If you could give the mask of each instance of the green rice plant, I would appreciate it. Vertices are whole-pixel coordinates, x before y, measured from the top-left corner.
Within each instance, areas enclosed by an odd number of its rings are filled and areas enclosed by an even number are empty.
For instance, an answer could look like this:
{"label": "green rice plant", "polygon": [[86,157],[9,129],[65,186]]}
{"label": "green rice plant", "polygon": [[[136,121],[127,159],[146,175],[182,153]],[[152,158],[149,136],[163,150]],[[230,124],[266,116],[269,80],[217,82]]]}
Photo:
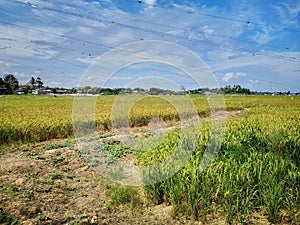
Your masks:
{"label": "green rice plant", "polygon": [[[258,211],[265,212],[269,221],[275,223],[282,220],[283,215],[287,220],[297,222],[300,216],[295,216],[295,212],[299,211],[299,207],[300,173],[299,154],[294,153],[299,151],[300,128],[299,123],[299,107],[283,104],[279,110],[274,102],[274,106],[259,106],[250,110],[244,118],[231,120],[227,124],[227,128],[222,146],[218,156],[210,166],[204,171],[199,170],[199,163],[206,147],[210,136],[209,126],[204,126],[198,140],[198,145],[188,164],[172,177],[161,182],[150,185],[145,188],[148,194],[157,203],[164,201],[171,202],[173,209],[173,214],[178,215],[182,214],[197,219],[205,219],[206,215],[220,213],[228,223],[249,223],[252,214]],[[141,165],[147,165],[158,162],[168,157],[178,142],[179,133],[171,132],[159,146],[150,151],[139,152],[138,158]],[[288,215],[280,213],[283,209],[289,211]],[[174,139],[174,144],[169,140]],[[144,174],[147,179],[148,174]]]}

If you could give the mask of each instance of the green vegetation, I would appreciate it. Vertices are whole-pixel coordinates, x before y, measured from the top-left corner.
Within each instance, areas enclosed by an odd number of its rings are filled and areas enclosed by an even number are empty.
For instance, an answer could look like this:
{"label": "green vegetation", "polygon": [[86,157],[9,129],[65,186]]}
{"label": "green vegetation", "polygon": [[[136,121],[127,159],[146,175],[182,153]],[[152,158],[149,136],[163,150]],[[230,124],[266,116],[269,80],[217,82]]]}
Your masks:
{"label": "green vegetation", "polygon": [[[218,156],[212,164],[204,171],[199,170],[199,164],[207,145],[210,133],[209,124],[204,124],[200,129],[200,135],[197,146],[189,164],[172,177],[160,183],[147,186],[146,189],[150,197],[158,204],[164,201],[172,203],[174,216],[183,214],[194,219],[205,219],[209,215],[216,215],[220,214],[230,223],[247,223],[255,213],[266,215],[269,221],[273,223],[284,221],[300,223],[300,157],[299,153],[300,145],[300,104],[299,100],[285,98],[275,104],[269,101],[267,106],[262,100],[256,107],[251,108],[243,118],[228,121],[226,133]],[[173,151],[179,136],[179,132],[173,132],[166,137],[164,142],[151,151],[142,152],[139,156],[140,165],[150,165],[159,162]],[[245,106],[251,102],[240,102]],[[253,99],[252,105],[256,104],[257,99]],[[265,101],[269,98],[258,98]],[[145,180],[149,179],[146,173]]]}
{"label": "green vegetation", "polygon": [[2,78],[0,78],[0,94],[4,93],[8,94],[12,94],[16,92],[19,86],[19,83],[17,79],[14,75],[10,74],[8,74],[4,76],[2,80]]}
{"label": "green vegetation", "polygon": [[126,187],[118,185],[108,185],[107,188],[107,195],[111,198],[110,207],[115,207],[120,205],[121,204],[128,204],[133,208],[135,208],[141,205],[142,204],[140,199],[138,193],[137,189],[133,187]]}
{"label": "green vegetation", "polygon": [[0,208],[0,222],[1,224],[14,225],[19,224],[19,221],[10,215],[4,212],[2,208]]}
{"label": "green vegetation", "polygon": [[131,152],[130,148],[126,147],[123,145],[122,145],[120,141],[116,139],[107,139],[109,140],[104,140],[102,141],[104,150],[105,151],[104,155],[105,154],[107,158],[107,162],[110,163],[114,161],[122,156],[126,153],[130,153]]}
{"label": "green vegetation", "polygon": [[45,146],[46,151],[47,150],[56,149],[60,148],[69,147],[73,146],[73,143],[69,140],[68,140],[64,142],[52,142],[49,144]]}

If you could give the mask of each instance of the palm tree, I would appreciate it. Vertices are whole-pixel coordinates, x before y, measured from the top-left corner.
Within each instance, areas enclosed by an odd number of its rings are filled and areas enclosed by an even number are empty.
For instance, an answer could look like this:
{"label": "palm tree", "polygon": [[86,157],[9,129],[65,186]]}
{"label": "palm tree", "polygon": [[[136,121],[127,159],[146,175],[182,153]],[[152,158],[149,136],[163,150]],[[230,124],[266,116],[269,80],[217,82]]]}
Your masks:
{"label": "palm tree", "polygon": [[32,88],[33,90],[35,87],[36,81],[34,77],[31,77],[30,81],[28,82]]}
{"label": "palm tree", "polygon": [[0,78],[0,95],[4,94],[6,90],[5,85],[5,84],[2,78]]}
{"label": "palm tree", "polygon": [[0,78],[0,87],[4,87],[4,82],[2,78]]}
{"label": "palm tree", "polygon": [[6,88],[6,92],[7,94],[11,94],[16,91],[19,87],[19,83],[17,79],[14,75],[10,74],[8,74],[4,76],[3,80],[3,84],[5,85],[2,85]]}
{"label": "palm tree", "polygon": [[43,87],[43,83],[40,77],[37,77],[35,81],[39,89]]}

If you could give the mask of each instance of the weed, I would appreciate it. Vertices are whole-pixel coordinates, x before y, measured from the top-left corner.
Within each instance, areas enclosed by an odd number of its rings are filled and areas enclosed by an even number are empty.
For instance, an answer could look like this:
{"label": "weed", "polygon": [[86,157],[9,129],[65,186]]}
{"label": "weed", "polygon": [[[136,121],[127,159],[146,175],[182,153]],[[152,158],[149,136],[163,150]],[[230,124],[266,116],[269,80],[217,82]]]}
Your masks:
{"label": "weed", "polygon": [[73,174],[68,174],[67,177],[69,179],[74,179],[75,177],[75,175]]}
{"label": "weed", "polygon": [[36,189],[37,192],[42,192],[47,193],[51,191],[52,187],[50,186],[44,186],[44,187]]}
{"label": "weed", "polygon": [[106,159],[107,163],[111,163],[115,161],[115,160],[119,158],[126,153],[129,153],[133,151],[130,148],[123,145],[122,145],[120,141],[116,139],[105,139],[101,142],[104,143],[100,146],[102,146],[104,150],[104,154],[108,157]]}
{"label": "weed", "polygon": [[8,149],[9,145],[0,145],[0,157],[5,154],[5,153],[9,148]]}
{"label": "weed", "polygon": [[86,193],[82,192],[81,193],[81,197],[87,197],[88,195]]}
{"label": "weed", "polygon": [[62,162],[64,159],[64,157],[60,155],[56,156],[52,156],[51,158],[51,161],[52,165],[56,165],[58,162]]}
{"label": "weed", "polygon": [[27,180],[31,180],[29,179],[35,180],[37,177],[37,173],[26,173],[25,176]]}
{"label": "weed", "polygon": [[63,188],[64,190],[69,191],[74,191],[75,189],[76,188],[68,185],[65,185]]}
{"label": "weed", "polygon": [[40,154],[40,152],[36,151],[28,151],[24,154],[27,156],[39,156]]}
{"label": "weed", "polygon": [[1,223],[5,224],[14,225],[19,224],[19,221],[18,220],[7,213],[6,214],[2,208],[0,208],[0,223],[3,224]]}
{"label": "weed", "polygon": [[55,185],[55,188],[63,189],[63,186],[61,182],[57,182]]}
{"label": "weed", "polygon": [[64,172],[69,172],[70,170],[70,168],[69,167],[65,167],[65,166],[61,168],[61,171]]}
{"label": "weed", "polygon": [[39,221],[45,221],[49,219],[49,218],[48,214],[44,213],[42,215],[41,213],[38,217]]}
{"label": "weed", "polygon": [[107,188],[107,194],[111,199],[111,206],[117,206],[121,204],[131,204],[129,205],[133,208],[137,207],[141,205],[141,200],[140,200],[138,192],[136,188],[132,187],[126,187],[118,185],[108,185]]}
{"label": "weed", "polygon": [[66,222],[71,221],[75,219],[75,216],[73,215],[69,215],[65,218]]}
{"label": "weed", "polygon": [[92,186],[96,186],[100,183],[103,183],[103,177],[98,174],[95,174],[91,182],[92,184]]}
{"label": "weed", "polygon": [[57,173],[55,174],[50,176],[51,181],[52,180],[61,179],[62,177],[63,176],[59,173]]}
{"label": "weed", "polygon": [[110,179],[115,180],[120,180],[124,178],[125,178],[124,171],[123,167],[121,166],[114,168],[113,170],[109,171],[109,175]]}
{"label": "weed", "polygon": [[102,138],[106,138],[111,137],[115,135],[114,133],[105,133],[107,134],[103,134],[98,137]]}
{"label": "weed", "polygon": [[44,147],[46,148],[44,149],[49,150],[63,148],[68,147],[72,147],[73,145],[73,143],[69,140],[68,140],[64,142],[52,142]]}
{"label": "weed", "polygon": [[19,190],[17,186],[15,185],[11,185],[10,188],[13,193],[18,193]]}
{"label": "weed", "polygon": [[37,156],[36,158],[39,160],[44,160],[47,159],[43,156]]}
{"label": "weed", "polygon": [[26,198],[31,199],[34,197],[34,194],[32,190],[30,190],[26,192],[25,195]]}
{"label": "weed", "polygon": [[38,181],[39,183],[52,184],[54,183],[54,180],[50,178],[48,179],[39,179]]}

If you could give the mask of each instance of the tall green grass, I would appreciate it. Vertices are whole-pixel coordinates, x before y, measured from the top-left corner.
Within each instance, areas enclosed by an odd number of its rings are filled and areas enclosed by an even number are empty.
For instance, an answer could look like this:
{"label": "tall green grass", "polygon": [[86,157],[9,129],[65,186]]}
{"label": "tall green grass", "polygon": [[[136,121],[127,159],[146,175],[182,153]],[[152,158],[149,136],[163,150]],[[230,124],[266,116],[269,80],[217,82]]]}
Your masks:
{"label": "tall green grass", "polygon": [[[221,149],[215,161],[204,171],[199,171],[199,164],[207,145],[210,134],[209,124],[202,125],[197,147],[188,164],[174,176],[159,183],[146,186],[147,193],[157,204],[165,201],[171,203],[174,215],[183,215],[196,219],[206,219],[208,215],[222,216],[228,223],[248,223],[258,213],[266,216],[270,222],[277,223],[283,220],[294,223],[300,223],[300,194],[300,141],[299,108],[291,106],[273,107],[260,106],[252,109],[248,112],[245,118],[232,120],[227,123],[227,129]],[[175,147],[174,138],[170,134],[161,145],[148,152],[144,152],[139,155],[139,160],[142,165],[149,165],[157,163]],[[178,136],[178,132],[172,135]],[[148,179],[146,173],[144,179]]]}

